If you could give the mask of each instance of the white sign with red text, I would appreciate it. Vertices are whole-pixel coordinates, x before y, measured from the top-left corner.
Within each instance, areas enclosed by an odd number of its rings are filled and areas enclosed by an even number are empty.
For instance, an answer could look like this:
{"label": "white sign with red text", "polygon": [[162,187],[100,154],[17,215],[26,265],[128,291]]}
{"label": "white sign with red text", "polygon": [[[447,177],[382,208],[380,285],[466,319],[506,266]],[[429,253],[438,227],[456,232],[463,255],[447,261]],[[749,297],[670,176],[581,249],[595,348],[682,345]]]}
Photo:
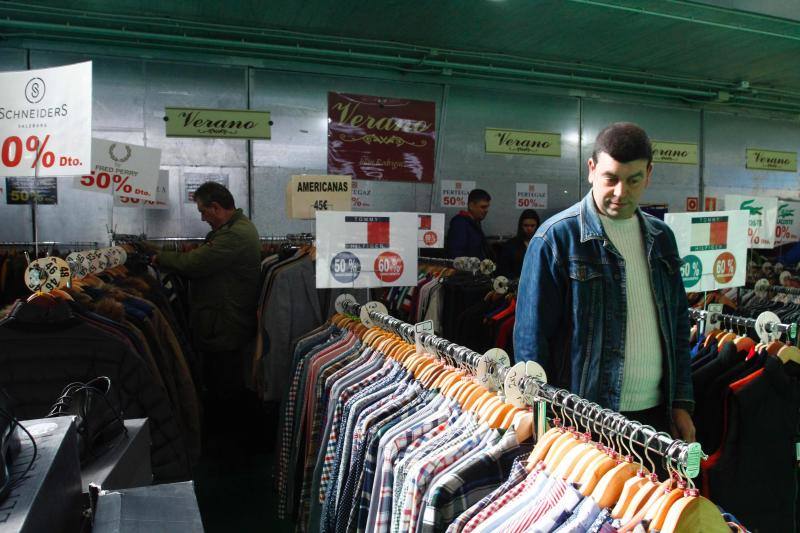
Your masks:
{"label": "white sign with red text", "polygon": [[80,175],[90,170],[91,156],[92,94],[92,62],[86,62],[60,67],[4,73],[0,74],[0,156],[0,175],[8,177],[50,177]]}
{"label": "white sign with red text", "polygon": [[442,180],[441,185],[441,207],[467,209],[468,198],[470,191],[476,188],[476,181],[446,180]]}
{"label": "white sign with red text", "polygon": [[444,244],[444,235],[445,215],[442,213],[418,213],[419,222],[418,231],[418,248],[443,248]]}
{"label": "white sign with red text", "polygon": [[522,183],[516,183],[516,197],[515,206],[519,209],[547,209],[548,205],[548,184]]}
{"label": "white sign with red text", "polygon": [[800,202],[784,200],[779,200],[778,207],[776,233],[776,246],[800,241]]}
{"label": "white sign with red text", "polygon": [[102,139],[92,138],[92,165],[89,173],[75,178],[74,185],[76,189],[96,191],[132,198],[155,201],[160,169],[161,150],[142,146]]}
{"label": "white sign with red text", "polygon": [[417,285],[417,229],[419,218],[417,213],[316,211],[316,288],[359,288],[405,286]]}
{"label": "white sign with red text", "polygon": [[745,210],[749,212],[748,236],[750,240],[749,248],[758,249],[769,249],[775,247],[778,210],[778,199],[774,197],[761,197],[745,195],[725,195],[725,210]]}
{"label": "white sign with red text", "polygon": [[124,196],[118,195],[114,195],[114,207],[142,207],[146,209],[163,210],[169,209],[169,170],[160,170],[155,200],[142,200],[138,198]]}

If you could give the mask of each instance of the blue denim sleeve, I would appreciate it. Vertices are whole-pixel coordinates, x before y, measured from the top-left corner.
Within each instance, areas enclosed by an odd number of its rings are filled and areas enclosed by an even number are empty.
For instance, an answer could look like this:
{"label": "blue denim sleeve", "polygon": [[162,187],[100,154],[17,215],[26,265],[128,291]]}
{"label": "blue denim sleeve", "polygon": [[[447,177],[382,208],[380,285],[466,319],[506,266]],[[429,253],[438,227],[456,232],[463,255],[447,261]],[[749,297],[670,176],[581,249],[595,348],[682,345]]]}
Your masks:
{"label": "blue denim sleeve", "polygon": [[690,342],[690,329],[688,313],[688,302],[682,279],[678,271],[672,281],[678,289],[676,307],[676,344],[675,348],[676,374],[676,387],[673,407],[685,409],[692,413],[694,405],[693,385],[691,371]]}
{"label": "blue denim sleeve", "polygon": [[516,361],[535,361],[547,369],[551,352],[550,343],[558,334],[569,334],[558,330],[564,311],[564,295],[566,288],[566,281],[552,249],[545,236],[536,235],[531,241],[524,260],[518,293],[514,334],[514,351]]}

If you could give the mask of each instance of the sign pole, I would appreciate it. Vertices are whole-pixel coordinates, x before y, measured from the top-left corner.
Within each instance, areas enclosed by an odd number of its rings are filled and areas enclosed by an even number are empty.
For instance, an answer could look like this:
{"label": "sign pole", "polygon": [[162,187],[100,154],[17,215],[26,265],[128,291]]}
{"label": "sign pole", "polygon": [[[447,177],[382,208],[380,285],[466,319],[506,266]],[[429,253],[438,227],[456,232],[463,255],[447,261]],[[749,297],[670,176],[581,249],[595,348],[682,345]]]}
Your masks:
{"label": "sign pole", "polygon": [[31,202],[32,221],[33,229],[33,235],[35,259],[39,259],[39,236],[37,216],[38,196],[37,192],[38,190],[38,178],[41,154],[41,142],[38,148],[37,147],[35,170],[33,180],[33,185],[30,198]]}

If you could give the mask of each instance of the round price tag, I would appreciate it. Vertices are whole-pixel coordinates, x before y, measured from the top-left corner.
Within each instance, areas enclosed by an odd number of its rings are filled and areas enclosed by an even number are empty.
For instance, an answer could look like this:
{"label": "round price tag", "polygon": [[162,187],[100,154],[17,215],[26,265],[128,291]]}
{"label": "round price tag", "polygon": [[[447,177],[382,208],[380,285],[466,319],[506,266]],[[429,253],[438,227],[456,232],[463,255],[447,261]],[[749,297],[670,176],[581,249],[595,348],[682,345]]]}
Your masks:
{"label": "round price tag", "polygon": [[70,269],[74,278],[79,279],[85,278],[89,273],[89,262],[85,254],[80,252],[74,252],[69,254],[66,259]]}
{"label": "round price tag", "polygon": [[493,289],[497,294],[504,295],[508,291],[509,281],[505,276],[499,276],[494,279],[493,285]]}
{"label": "round price tag", "polygon": [[519,386],[519,381],[526,376],[526,366],[525,362],[519,362],[512,367],[507,374],[504,383],[504,391],[506,398],[506,402],[511,404],[520,409],[525,408],[526,406],[522,391]]}
{"label": "round price tag", "polygon": [[369,312],[376,312],[388,315],[388,311],[385,305],[380,302],[375,301],[371,301],[361,307],[360,314],[360,319],[363,325],[369,328],[377,326],[376,324],[369,316]]}
{"label": "round price tag", "polygon": [[423,242],[428,246],[434,246],[438,241],[438,237],[436,233],[432,231],[426,231],[423,237]]}
{"label": "round price tag", "polygon": [[688,255],[683,258],[684,263],[681,267],[681,274],[684,285],[686,289],[693,287],[698,284],[702,276],[702,263],[699,257],[695,255]]}
{"label": "round price tag", "polygon": [[[781,333],[778,331],[776,326],[780,323],[780,318],[775,313],[768,311],[760,313],[756,319],[755,329],[762,343],[769,343],[780,338]],[[769,332],[768,330],[768,325],[771,325]]]}
{"label": "round price tag", "polygon": [[480,270],[483,275],[489,276],[496,270],[496,266],[494,262],[489,259],[484,259],[480,264]]}
{"label": "round price tag", "polygon": [[490,390],[494,391],[498,389],[499,385],[489,373],[489,364],[494,363],[498,365],[506,367],[510,365],[510,360],[509,356],[505,350],[498,348],[492,348],[485,353],[478,361],[476,371],[476,375],[479,382]]}
{"label": "round price tag", "polygon": [[335,308],[338,314],[349,314],[347,310],[345,309],[345,305],[358,303],[355,297],[350,294],[345,293],[338,296],[335,301]]}
{"label": "round price tag", "polygon": [[340,252],[332,258],[330,265],[330,272],[336,281],[347,284],[352,283],[357,279],[361,271],[361,264],[359,258],[351,252]]}
{"label": "round price tag", "polygon": [[391,283],[397,281],[402,275],[404,271],[404,263],[402,257],[394,252],[388,251],[382,253],[375,259],[374,266],[374,270],[376,277],[383,282]]}
{"label": "round price tag", "polygon": [[29,264],[25,271],[24,278],[26,285],[32,292],[50,292],[55,289],[59,288],[66,287],[71,275],[69,267],[67,262],[60,258],[54,257],[45,257],[34,261]]}

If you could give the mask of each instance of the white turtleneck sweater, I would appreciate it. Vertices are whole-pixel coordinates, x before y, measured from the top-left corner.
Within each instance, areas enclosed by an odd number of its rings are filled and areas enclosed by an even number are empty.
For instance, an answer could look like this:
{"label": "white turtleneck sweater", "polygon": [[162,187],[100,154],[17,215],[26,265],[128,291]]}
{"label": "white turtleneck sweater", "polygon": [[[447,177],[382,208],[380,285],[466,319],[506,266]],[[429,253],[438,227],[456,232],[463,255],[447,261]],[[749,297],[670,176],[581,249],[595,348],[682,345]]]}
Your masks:
{"label": "white turtleneck sweater", "polygon": [[620,411],[639,411],[654,407],[662,402],[661,385],[663,370],[662,363],[663,359],[659,333],[658,316],[652,288],[646,250],[638,216],[634,214],[630,219],[616,220],[600,215],[601,222],[608,237],[624,259],[626,287],[626,310],[624,367],[620,406]]}

